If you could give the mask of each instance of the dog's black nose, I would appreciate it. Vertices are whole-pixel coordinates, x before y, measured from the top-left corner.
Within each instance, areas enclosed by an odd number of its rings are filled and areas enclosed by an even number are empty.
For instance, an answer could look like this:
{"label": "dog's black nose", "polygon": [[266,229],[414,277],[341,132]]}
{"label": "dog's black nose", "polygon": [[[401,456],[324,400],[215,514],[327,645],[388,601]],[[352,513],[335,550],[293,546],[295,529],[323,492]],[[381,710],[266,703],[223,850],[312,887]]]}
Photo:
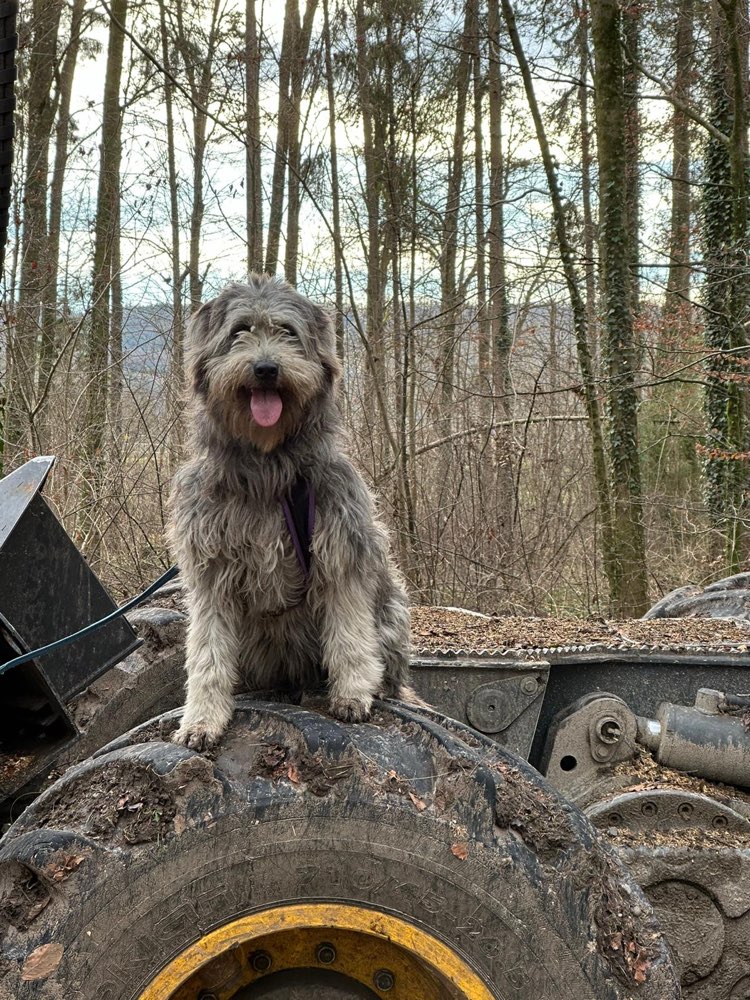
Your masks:
{"label": "dog's black nose", "polygon": [[279,373],[279,367],[275,362],[269,361],[260,361],[255,364],[253,369],[255,376],[259,379],[268,380],[276,378]]}

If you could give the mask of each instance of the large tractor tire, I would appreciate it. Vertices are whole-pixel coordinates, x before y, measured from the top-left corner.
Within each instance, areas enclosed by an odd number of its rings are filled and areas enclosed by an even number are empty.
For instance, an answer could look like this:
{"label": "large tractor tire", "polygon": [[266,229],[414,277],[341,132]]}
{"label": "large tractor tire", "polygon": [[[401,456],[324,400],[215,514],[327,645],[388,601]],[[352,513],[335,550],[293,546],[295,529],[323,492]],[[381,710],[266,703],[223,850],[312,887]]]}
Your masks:
{"label": "large tractor tire", "polygon": [[680,995],[671,959],[645,897],[579,811],[564,801],[523,761],[433,713],[412,711],[395,702],[379,702],[368,724],[344,725],[324,715],[320,702],[303,707],[240,699],[232,726],[211,758],[168,742],[180,713],[170,713],[140,727],[72,768],[29,807],[0,842],[0,996],[5,1000],[254,1000],[258,998],[388,997],[415,1000],[571,1000],[669,1000]]}
{"label": "large tractor tire", "polygon": [[706,586],[694,585],[685,585],[667,594],[653,605],[643,617],[647,619],[696,617],[703,618],[733,618],[746,621],[750,620],[750,573],[746,572],[718,580]]}

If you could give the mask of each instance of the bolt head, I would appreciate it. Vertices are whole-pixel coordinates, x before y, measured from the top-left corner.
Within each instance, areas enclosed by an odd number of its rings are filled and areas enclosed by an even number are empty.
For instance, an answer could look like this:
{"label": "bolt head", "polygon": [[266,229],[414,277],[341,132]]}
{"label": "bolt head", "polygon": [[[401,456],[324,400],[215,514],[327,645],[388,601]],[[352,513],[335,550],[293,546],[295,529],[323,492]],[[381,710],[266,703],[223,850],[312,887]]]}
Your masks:
{"label": "bolt head", "polygon": [[250,956],[250,964],[254,971],[263,973],[269,970],[272,964],[271,956],[266,952],[262,950],[254,951]]}
{"label": "bolt head", "polygon": [[333,945],[327,942],[322,942],[317,946],[316,953],[317,961],[325,965],[333,963],[336,959],[336,951]]}
{"label": "bolt head", "polygon": [[521,689],[524,693],[529,694],[535,693],[538,689],[538,684],[536,678],[532,676],[523,677],[521,684]]}
{"label": "bolt head", "polygon": [[617,719],[610,717],[601,718],[597,723],[597,733],[602,742],[609,744],[615,744],[622,738],[622,727]]}
{"label": "bolt head", "polygon": [[373,981],[376,988],[382,992],[387,992],[391,990],[395,984],[395,976],[390,970],[384,969],[376,971],[373,977]]}

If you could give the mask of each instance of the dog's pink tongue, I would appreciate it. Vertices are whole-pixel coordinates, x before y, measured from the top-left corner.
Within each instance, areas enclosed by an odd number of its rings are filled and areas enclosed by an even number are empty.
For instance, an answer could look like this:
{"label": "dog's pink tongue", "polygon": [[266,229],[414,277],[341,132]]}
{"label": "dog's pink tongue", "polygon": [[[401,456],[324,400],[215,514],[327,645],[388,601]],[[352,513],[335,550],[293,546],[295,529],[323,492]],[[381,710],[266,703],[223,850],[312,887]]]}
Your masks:
{"label": "dog's pink tongue", "polygon": [[275,390],[252,389],[251,394],[251,411],[254,419],[260,426],[270,427],[276,424],[280,418],[283,406],[280,394]]}

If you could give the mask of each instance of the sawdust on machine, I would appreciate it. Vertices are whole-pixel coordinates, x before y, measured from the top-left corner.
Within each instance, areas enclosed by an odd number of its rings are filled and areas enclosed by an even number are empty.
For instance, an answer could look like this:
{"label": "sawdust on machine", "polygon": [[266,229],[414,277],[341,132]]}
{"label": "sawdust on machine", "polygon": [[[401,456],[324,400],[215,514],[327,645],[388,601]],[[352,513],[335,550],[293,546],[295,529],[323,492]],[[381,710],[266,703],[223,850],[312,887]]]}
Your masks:
{"label": "sawdust on machine", "polygon": [[419,606],[411,608],[413,645],[415,649],[427,651],[448,649],[486,651],[495,649],[506,650],[533,650],[571,647],[664,649],[703,647],[707,650],[717,650],[741,653],[750,650],[750,629],[746,623],[735,619],[694,618],[615,621],[595,618],[559,618],[507,616],[499,617],[480,617],[467,611],[437,607]]}

